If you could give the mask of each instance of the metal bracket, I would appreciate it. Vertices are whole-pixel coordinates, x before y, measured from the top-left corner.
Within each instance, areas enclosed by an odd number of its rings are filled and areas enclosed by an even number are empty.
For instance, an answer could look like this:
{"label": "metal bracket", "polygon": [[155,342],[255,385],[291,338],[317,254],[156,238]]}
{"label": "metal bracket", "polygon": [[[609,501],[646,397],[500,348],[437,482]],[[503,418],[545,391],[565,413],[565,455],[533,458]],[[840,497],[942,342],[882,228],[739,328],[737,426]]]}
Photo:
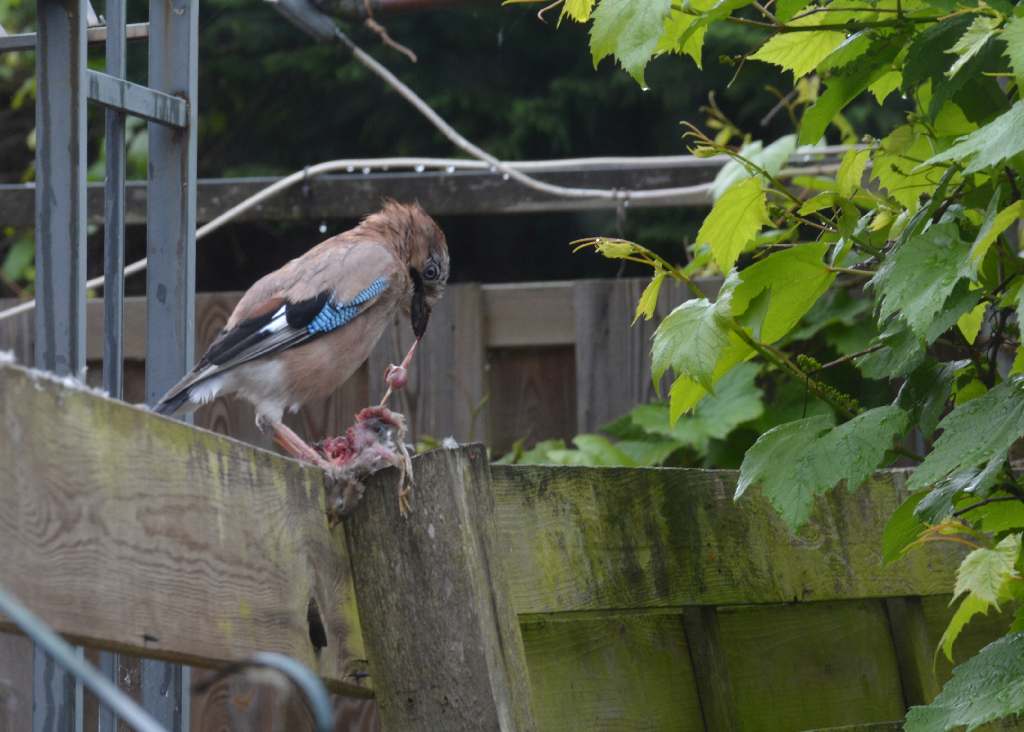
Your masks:
{"label": "metal bracket", "polygon": [[188,103],[181,98],[94,70],[89,70],[87,74],[87,94],[89,99],[110,108],[120,110],[145,119],[173,127],[183,128],[188,126]]}

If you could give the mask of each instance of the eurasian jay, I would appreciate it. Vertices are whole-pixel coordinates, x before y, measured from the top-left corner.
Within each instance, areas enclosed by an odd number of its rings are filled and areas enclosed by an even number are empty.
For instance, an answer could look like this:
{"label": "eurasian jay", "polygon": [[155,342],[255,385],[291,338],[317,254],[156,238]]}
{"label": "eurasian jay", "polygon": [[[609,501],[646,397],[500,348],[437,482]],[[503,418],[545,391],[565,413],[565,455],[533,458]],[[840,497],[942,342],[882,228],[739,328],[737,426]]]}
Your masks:
{"label": "eurasian jay", "polygon": [[164,416],[191,411],[221,395],[234,394],[254,404],[259,428],[272,427],[276,441],[290,454],[328,469],[333,466],[281,421],[285,410],[297,411],[305,402],[326,396],[350,378],[367,357],[398,310],[409,316],[416,339],[400,366],[389,366],[384,404],[392,389],[404,385],[406,368],[426,328],[431,309],[443,294],[449,274],[449,257],[444,233],[418,204],[407,205],[388,200],[382,210],[365,218],[357,227],[326,240],[255,283],[241,298],[224,328],[189,374],[161,399],[153,409]]}

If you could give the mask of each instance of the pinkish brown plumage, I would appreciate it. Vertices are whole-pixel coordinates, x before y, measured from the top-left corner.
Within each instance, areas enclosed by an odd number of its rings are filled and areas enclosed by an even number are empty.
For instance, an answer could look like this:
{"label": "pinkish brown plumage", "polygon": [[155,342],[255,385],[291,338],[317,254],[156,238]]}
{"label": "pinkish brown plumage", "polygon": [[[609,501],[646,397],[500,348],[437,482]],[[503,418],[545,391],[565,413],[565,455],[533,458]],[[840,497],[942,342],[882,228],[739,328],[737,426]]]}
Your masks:
{"label": "pinkish brown plumage", "polygon": [[[324,241],[256,282],[241,298],[223,330],[191,372],[153,408],[165,415],[192,410],[220,395],[233,394],[253,403],[260,428],[270,425],[279,444],[291,454],[326,468],[331,465],[280,421],[285,410],[296,411],[302,404],[328,395],[346,381],[365,360],[397,311],[408,315],[418,342],[426,327],[431,308],[442,295],[448,278],[449,260],[445,237],[435,222],[416,204],[409,205],[388,201],[380,211],[365,218],[357,227]],[[407,368],[412,350],[401,365]]]}

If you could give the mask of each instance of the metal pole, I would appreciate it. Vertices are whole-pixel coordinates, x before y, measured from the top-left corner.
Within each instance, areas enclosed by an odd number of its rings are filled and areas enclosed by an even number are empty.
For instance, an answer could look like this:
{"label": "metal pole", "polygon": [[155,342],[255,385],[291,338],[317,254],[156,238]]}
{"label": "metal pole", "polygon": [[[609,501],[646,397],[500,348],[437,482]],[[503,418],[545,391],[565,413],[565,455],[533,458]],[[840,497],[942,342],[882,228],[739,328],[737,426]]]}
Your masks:
{"label": "metal pole", "polygon": [[[36,155],[36,294],[39,305],[35,321],[36,336],[35,361],[36,367],[81,378],[85,368],[86,194],[86,100],[83,92],[86,70],[86,13],[81,0],[38,0],[37,4],[36,113],[37,146]],[[33,732],[68,732],[82,728],[83,690],[72,675],[63,670],[37,645],[34,652],[33,691]]]}
{"label": "metal pole", "polygon": [[[104,387],[113,398],[119,399],[123,397],[124,212],[125,184],[125,116],[123,112],[107,108],[105,115],[106,141],[104,306],[105,310],[103,377]],[[123,79],[126,74],[125,46],[126,42],[124,0],[107,0],[106,7],[107,37],[106,42],[106,73]]]}
{"label": "metal pole", "polygon": [[37,0],[39,46],[36,59],[37,89],[36,119],[37,141],[36,165],[36,294],[39,307],[36,318],[36,367],[80,377],[85,367],[86,191],[86,100],[84,96],[86,65],[86,23],[81,0]]}
{"label": "metal pole", "polygon": [[[193,330],[194,326],[195,270],[198,25],[198,0],[150,0],[149,88],[183,98],[188,103],[188,124],[185,129],[149,124],[149,162],[147,240],[148,259],[147,296],[146,400],[152,404],[191,368],[194,358]],[[187,667],[146,660],[141,665],[144,706],[173,732],[186,732],[190,719],[190,673]]]}

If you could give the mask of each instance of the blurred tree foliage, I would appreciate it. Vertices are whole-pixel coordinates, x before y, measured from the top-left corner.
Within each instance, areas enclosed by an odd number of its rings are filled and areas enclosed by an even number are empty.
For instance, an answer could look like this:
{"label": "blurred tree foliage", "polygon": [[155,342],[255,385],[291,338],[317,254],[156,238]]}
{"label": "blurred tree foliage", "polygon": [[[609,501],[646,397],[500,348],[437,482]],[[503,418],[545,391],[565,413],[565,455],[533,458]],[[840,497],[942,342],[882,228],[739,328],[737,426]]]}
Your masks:
{"label": "blurred tree foliage", "polygon": [[[712,89],[720,89],[716,101],[724,117],[741,129],[762,131],[766,140],[793,130],[786,113],[776,113],[766,127],[759,123],[777,99],[765,89],[786,88],[785,75],[764,64],[750,64],[735,80],[735,56],[758,41],[759,29],[717,28],[707,41],[702,72],[675,59],[658,59],[648,68],[646,92],[606,60],[595,73],[586,45],[586,28],[538,21],[534,9],[473,3],[461,8],[382,18],[392,36],[418,53],[418,64],[381,45],[375,34],[357,25],[348,29],[357,41],[387,64],[465,135],[504,159],[599,155],[684,154],[679,120],[697,118]],[[422,155],[457,156],[449,143],[403,101],[335,46],[316,45],[261,0],[202,0],[200,12],[200,109],[199,176],[207,177],[283,174],[326,159],[363,156]],[[545,279],[576,276],[609,276],[621,271],[617,265],[594,261],[581,268],[561,243],[609,227],[615,213],[525,217],[455,217],[442,222],[452,241],[489,241],[493,246],[461,253],[455,279]],[[316,242],[322,221],[302,225],[248,224],[229,228],[201,246],[199,272],[201,289],[238,288]],[[0,183],[31,179],[34,88],[32,52],[0,55],[0,100],[0,172]],[[622,236],[642,238],[656,248],[677,248],[695,232],[700,213],[690,210],[634,210],[620,226]],[[10,33],[33,28],[34,3],[23,0],[0,0],[0,21]],[[102,178],[102,112],[93,106],[89,116],[91,178]],[[31,263],[22,256],[32,247],[20,244],[14,282],[0,283],[0,295],[30,290]],[[145,83],[147,62],[145,42],[130,43],[129,78]],[[869,103],[847,112],[857,130],[872,132],[879,107]],[[0,264],[31,232],[6,230],[0,240]],[[138,230],[128,232],[129,256],[142,254],[144,235]],[[129,22],[146,20],[148,3],[129,2]],[[99,272],[100,236],[90,240],[90,272]],[[145,170],[145,148],[143,136],[136,141],[133,169]],[[533,245],[551,255],[525,257],[513,248]],[[90,65],[102,68],[102,47],[91,50]],[[328,231],[335,232],[352,222],[326,222]]]}

